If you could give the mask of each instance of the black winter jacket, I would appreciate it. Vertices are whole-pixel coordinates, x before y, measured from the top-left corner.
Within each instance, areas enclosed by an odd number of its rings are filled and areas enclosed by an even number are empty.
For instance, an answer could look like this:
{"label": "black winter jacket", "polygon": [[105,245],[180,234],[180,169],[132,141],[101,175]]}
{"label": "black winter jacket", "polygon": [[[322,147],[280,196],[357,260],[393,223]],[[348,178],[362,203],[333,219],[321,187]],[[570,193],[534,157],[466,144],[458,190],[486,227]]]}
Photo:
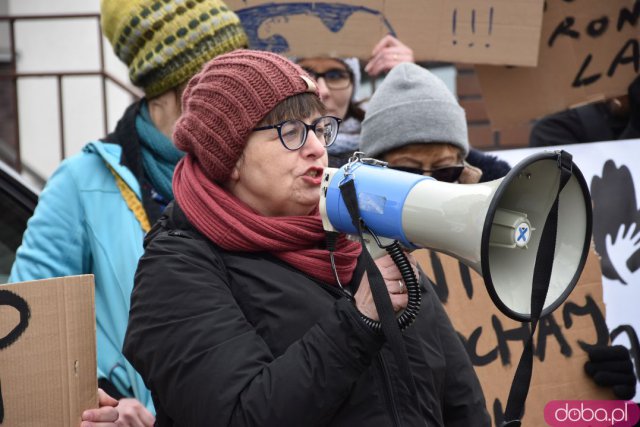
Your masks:
{"label": "black winter jacket", "polygon": [[163,216],[148,234],[136,275],[124,353],[141,374],[152,393],[159,426],[259,426],[264,427],[311,426],[365,426],[369,427],[410,426],[489,426],[490,422],[479,382],[461,342],[429,283],[423,283],[422,305],[417,321],[403,333],[418,395],[410,395],[400,376],[396,361],[382,337],[374,333],[362,322],[356,309],[338,288],[317,281],[267,253],[235,253],[222,250],[194,229],[176,204],[170,204]]}

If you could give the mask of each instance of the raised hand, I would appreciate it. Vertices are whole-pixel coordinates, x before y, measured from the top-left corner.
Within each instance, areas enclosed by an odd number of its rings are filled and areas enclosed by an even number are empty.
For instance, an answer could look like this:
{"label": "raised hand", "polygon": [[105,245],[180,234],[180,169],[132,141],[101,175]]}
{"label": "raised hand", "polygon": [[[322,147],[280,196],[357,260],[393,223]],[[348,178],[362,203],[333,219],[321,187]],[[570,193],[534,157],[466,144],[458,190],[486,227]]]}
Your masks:
{"label": "raised hand", "polygon": [[364,69],[370,76],[374,77],[389,71],[396,65],[403,62],[414,62],[414,57],[412,49],[407,46],[391,35],[386,35],[375,46],[372,51],[371,58]]}
{"label": "raised hand", "polygon": [[585,363],[585,371],[599,385],[605,387],[610,387],[617,398],[625,400],[631,399],[635,394],[636,377],[635,376],[633,366],[628,349],[620,345],[614,346],[598,346],[588,351],[589,361]]}
{"label": "raised hand", "polygon": [[635,229],[637,224],[633,223],[629,226],[621,224],[617,232],[616,237],[612,240],[611,234],[607,234],[605,238],[605,245],[611,263],[618,274],[623,284],[640,283],[640,269],[636,269],[635,271],[631,271],[628,265],[627,261],[636,251],[640,250],[640,231]]}

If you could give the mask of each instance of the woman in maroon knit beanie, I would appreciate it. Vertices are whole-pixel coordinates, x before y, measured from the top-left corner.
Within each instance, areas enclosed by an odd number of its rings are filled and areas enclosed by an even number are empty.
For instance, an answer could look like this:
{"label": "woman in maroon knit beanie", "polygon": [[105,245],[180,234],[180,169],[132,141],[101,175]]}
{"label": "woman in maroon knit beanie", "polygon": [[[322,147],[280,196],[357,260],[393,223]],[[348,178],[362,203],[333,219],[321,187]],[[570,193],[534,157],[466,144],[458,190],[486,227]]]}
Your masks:
{"label": "woman in maroon knit beanie", "polygon": [[[386,339],[362,318],[379,319],[366,275],[356,273],[361,246],[342,236],[336,241],[333,264],[327,247],[318,207],[323,170],[327,167],[327,149],[335,140],[341,120],[326,115],[313,79],[297,65],[277,54],[240,49],[212,60],[189,83],[182,98],[182,114],[175,126],[174,143],[187,154],[176,168],[173,180],[174,200],[146,237],[145,250],[136,274],[124,352],[152,392],[159,426],[296,426],[483,425],[484,402],[477,379],[461,343],[430,286],[423,284],[422,308],[415,323],[403,332],[403,349],[412,377],[408,385]],[[407,307],[407,292],[400,272],[388,255],[375,261],[384,281],[392,309],[397,313]],[[417,275],[415,260],[410,260]]]}

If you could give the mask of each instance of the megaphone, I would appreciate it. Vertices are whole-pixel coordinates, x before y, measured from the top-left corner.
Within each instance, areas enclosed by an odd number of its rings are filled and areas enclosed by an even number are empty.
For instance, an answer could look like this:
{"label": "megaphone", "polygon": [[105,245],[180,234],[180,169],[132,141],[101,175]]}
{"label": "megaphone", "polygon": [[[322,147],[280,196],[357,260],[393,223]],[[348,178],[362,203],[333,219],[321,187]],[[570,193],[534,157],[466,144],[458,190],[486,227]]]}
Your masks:
{"label": "megaphone", "polygon": [[451,255],[480,274],[495,305],[506,315],[518,321],[531,321],[531,294],[535,262],[544,225],[557,196],[559,197],[555,251],[548,291],[541,314],[545,315],[556,309],[570,294],[577,282],[584,266],[591,242],[592,218],[590,194],[584,177],[576,165],[570,160],[571,175],[560,193],[560,152],[542,152],[531,156],[520,162],[503,178],[485,183],[463,185],[439,182],[430,177],[389,169],[384,162],[357,156],[340,169],[326,168],[321,188],[320,209],[325,229],[350,234],[357,232],[340,191],[340,185],[348,180],[354,180],[361,219],[373,234],[396,240],[409,249],[425,248]]}

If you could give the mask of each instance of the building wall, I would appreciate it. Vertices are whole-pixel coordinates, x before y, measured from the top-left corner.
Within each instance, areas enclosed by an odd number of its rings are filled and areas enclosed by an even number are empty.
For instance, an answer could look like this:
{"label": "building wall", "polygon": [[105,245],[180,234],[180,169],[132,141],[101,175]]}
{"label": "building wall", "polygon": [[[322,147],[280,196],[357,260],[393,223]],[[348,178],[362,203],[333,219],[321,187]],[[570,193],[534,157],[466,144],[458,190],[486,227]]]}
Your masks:
{"label": "building wall", "polygon": [[491,128],[484,101],[482,97],[482,91],[476,74],[473,65],[463,64],[456,64],[457,76],[456,81],[457,95],[461,105],[466,110],[470,143],[474,147],[483,150],[494,150],[527,147],[532,123],[526,123],[516,127],[497,130]]}
{"label": "building wall", "polygon": [[[12,160],[12,149],[15,149],[15,131],[13,109],[14,98],[11,80],[7,79],[0,79],[0,159],[11,162]],[[0,73],[9,73],[9,67],[6,62],[0,61]]]}
{"label": "building wall", "polygon": [[[105,136],[103,100],[100,77],[85,77],[63,77],[59,88],[58,80],[52,77],[21,78],[18,83],[18,105],[20,140],[20,153],[25,169],[45,180],[54,171],[63,157],[61,141],[64,137],[64,158],[75,154],[90,140]],[[45,72],[100,71],[100,58],[99,41],[103,40],[105,69],[120,81],[128,83],[127,69],[114,55],[108,42],[99,34],[98,19],[51,19],[47,20],[19,21],[15,23],[15,40],[17,55],[17,72],[41,73]],[[34,15],[82,13],[99,13],[99,0],[8,0],[8,15]],[[106,99],[108,123],[107,129],[113,129],[122,112],[133,99],[131,95],[110,82],[107,86]]]}
{"label": "building wall", "polygon": [[[11,81],[7,79],[0,79],[0,159],[7,161],[11,161],[11,151],[15,144],[13,118],[12,110],[13,106],[13,95]],[[9,67],[8,63],[10,59],[9,48],[9,27],[7,23],[0,22],[0,75],[9,73]],[[0,0],[0,15],[8,15],[8,0]]]}

